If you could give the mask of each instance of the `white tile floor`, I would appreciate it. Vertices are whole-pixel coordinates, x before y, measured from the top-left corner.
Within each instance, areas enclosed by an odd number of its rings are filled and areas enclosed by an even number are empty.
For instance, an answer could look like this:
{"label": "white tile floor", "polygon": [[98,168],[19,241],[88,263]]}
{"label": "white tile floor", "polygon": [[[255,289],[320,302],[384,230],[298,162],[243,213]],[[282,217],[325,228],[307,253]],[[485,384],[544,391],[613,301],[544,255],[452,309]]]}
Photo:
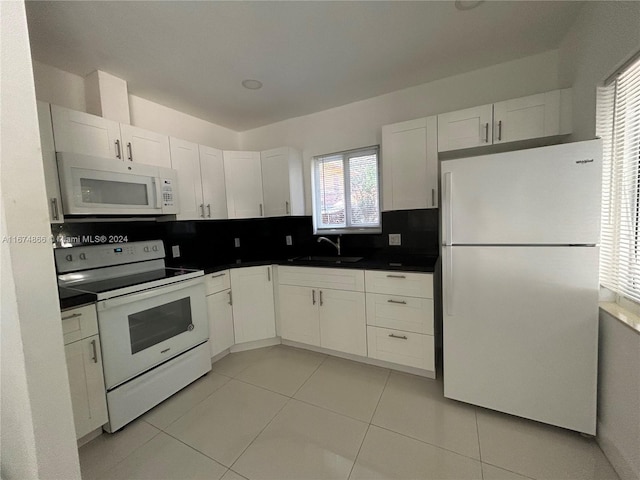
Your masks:
{"label": "white tile floor", "polygon": [[608,480],[618,478],[596,443],[575,433],[456,402],[443,398],[441,382],[404,374],[289,347],[277,346],[229,355],[215,364],[212,372],[172,397],[116,434],[105,434],[79,449],[83,478],[120,479],[216,479],[230,480],[291,479],[475,479],[494,480],[517,479],[551,479]]}

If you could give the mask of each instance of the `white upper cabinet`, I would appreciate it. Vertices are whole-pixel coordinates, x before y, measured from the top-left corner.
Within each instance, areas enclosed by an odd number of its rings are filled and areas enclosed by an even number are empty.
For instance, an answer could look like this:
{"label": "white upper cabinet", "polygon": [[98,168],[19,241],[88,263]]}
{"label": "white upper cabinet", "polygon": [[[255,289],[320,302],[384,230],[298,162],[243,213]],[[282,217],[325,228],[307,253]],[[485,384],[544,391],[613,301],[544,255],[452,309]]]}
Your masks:
{"label": "white upper cabinet", "polygon": [[191,220],[204,218],[204,208],[202,194],[199,153],[199,146],[196,144],[172,137],[170,138],[171,168],[178,170],[178,192],[180,209],[180,213],[176,216],[177,220]]}
{"label": "white upper cabinet", "polygon": [[571,133],[571,89],[563,89],[528,96],[473,108],[438,115],[438,151],[442,152],[446,151],[560,135]]}
{"label": "white upper cabinet", "polygon": [[382,127],[382,163],[383,211],[392,210],[434,208],[438,206],[438,168],[437,145],[437,116],[425,118],[389,125]]}
{"label": "white upper cabinet", "polygon": [[93,115],[64,108],[51,104],[51,111],[55,142],[55,149],[59,152],[69,152],[122,160],[124,156],[123,146],[120,137],[120,123]]}
{"label": "white upper cabinet", "polygon": [[445,151],[469,148],[492,144],[492,112],[493,106],[490,104],[438,115],[438,151]]}
{"label": "white upper cabinet", "polygon": [[50,223],[63,223],[64,219],[63,216],[60,189],[57,168],[52,122],[51,119],[50,104],[44,102],[38,101],[37,106],[42,154],[45,183],[49,212]]}
{"label": "white upper cabinet", "polygon": [[124,157],[128,160],[137,163],[167,168],[171,168],[171,161],[169,141],[169,137],[161,134],[130,125],[124,124],[120,124],[121,137],[124,148]]}
{"label": "white upper cabinet", "polygon": [[295,215],[304,215],[304,199],[302,159],[300,153],[288,146],[261,152],[262,177],[264,201],[264,217],[271,217]]}
{"label": "white upper cabinet", "polygon": [[261,160],[259,152],[241,151],[223,151],[228,218],[255,218],[264,216],[264,209]]}
{"label": "white upper cabinet", "polygon": [[203,200],[203,205],[205,218],[210,219],[225,219],[228,217],[223,155],[222,150],[200,145],[199,148],[200,170]]}

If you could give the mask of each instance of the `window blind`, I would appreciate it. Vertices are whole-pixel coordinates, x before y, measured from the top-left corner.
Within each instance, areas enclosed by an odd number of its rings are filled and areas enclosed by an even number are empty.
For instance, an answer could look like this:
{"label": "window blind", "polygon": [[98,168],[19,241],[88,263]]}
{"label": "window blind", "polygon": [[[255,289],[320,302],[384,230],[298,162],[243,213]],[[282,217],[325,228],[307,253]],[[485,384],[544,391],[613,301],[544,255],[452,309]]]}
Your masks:
{"label": "window blind", "polygon": [[612,83],[600,89],[598,93],[597,132],[603,140],[603,183],[600,281],[602,285],[627,298],[640,304],[640,59],[638,59],[619,74]]}

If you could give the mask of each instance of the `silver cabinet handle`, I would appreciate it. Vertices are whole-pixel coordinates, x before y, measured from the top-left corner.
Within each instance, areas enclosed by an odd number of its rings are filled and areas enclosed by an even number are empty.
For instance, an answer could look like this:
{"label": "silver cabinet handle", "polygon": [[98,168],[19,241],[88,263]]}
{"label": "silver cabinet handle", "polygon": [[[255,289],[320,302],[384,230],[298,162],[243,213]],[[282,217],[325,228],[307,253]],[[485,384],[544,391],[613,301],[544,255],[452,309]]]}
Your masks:
{"label": "silver cabinet handle", "polygon": [[498,139],[499,141],[502,140],[502,123],[501,119],[498,123]]}
{"label": "silver cabinet handle", "polygon": [[259,204],[260,214],[261,218],[263,215],[263,204],[261,204],[263,203]]}
{"label": "silver cabinet handle", "polygon": [[431,193],[432,205],[433,206],[435,206],[435,189],[432,189]]}
{"label": "silver cabinet handle", "polygon": [[59,220],[59,212],[57,202],[57,198],[52,198],[51,200],[52,208],[52,212],[54,220]]}
{"label": "silver cabinet handle", "polygon": [[323,305],[323,293],[321,289],[319,292],[320,307],[321,306]]}
{"label": "silver cabinet handle", "polygon": [[131,142],[128,142],[127,145],[128,156],[128,160],[132,161],[133,160],[132,151],[132,146]]}
{"label": "silver cabinet handle", "polygon": [[201,217],[203,218],[205,217],[204,208],[204,204],[202,204],[200,205],[201,213]]}
{"label": "silver cabinet handle", "polygon": [[488,121],[485,125],[485,143],[488,143],[489,141],[489,134],[488,130],[489,128],[489,124]]}
{"label": "silver cabinet handle", "polygon": [[271,268],[269,267],[267,267],[267,272],[268,280],[270,283],[271,279]]}
{"label": "silver cabinet handle", "polygon": [[93,354],[92,359],[94,363],[98,363],[97,350],[96,340],[95,339],[91,341],[92,348],[92,352]]}
{"label": "silver cabinet handle", "polygon": [[229,299],[228,303],[229,305],[233,305],[232,298],[232,292],[233,291],[229,290],[228,295],[229,295]]}
{"label": "silver cabinet handle", "polygon": [[389,274],[388,273],[387,278],[395,278],[400,279],[404,279],[407,277],[404,275],[395,275]]}
{"label": "silver cabinet handle", "polygon": [[315,291],[316,290],[312,289],[312,304],[314,305],[316,304],[316,300]]}
{"label": "silver cabinet handle", "polygon": [[408,303],[405,301],[399,301],[391,299],[390,299],[386,302],[394,304],[400,304],[405,305]]}
{"label": "silver cabinet handle", "polygon": [[74,313],[72,314],[61,318],[61,320],[66,320],[79,317],[82,316],[82,313]]}
{"label": "silver cabinet handle", "polygon": [[211,218],[211,205],[209,204],[207,204],[208,214],[208,218]]}
{"label": "silver cabinet handle", "polygon": [[116,158],[121,159],[122,159],[122,155],[120,141],[121,140],[117,139],[115,140],[116,152]]}
{"label": "silver cabinet handle", "polygon": [[407,340],[408,339],[407,336],[400,336],[393,334],[389,334],[388,336],[392,338]]}
{"label": "silver cabinet handle", "polygon": [[290,212],[289,201],[285,201],[285,210],[287,215],[291,213]]}
{"label": "silver cabinet handle", "polygon": [[211,276],[212,280],[214,278],[217,278],[222,277],[226,275],[226,273],[221,273],[219,274],[215,274]]}

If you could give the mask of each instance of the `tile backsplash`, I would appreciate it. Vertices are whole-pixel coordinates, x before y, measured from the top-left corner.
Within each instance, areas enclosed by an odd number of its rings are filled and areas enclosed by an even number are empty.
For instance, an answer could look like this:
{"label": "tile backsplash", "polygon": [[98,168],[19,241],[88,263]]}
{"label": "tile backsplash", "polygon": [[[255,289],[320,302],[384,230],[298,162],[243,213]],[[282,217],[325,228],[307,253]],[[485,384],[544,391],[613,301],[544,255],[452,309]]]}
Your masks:
{"label": "tile backsplash", "polygon": [[[291,258],[303,255],[335,255],[335,249],[327,243],[317,243],[317,235],[313,235],[311,216],[256,219],[203,221],[170,221],[166,222],[146,221],[70,222],[52,226],[52,235],[57,239],[56,246],[63,246],[62,242],[75,246],[90,244],[102,235],[108,240],[124,237],[129,241],[160,239],[164,240],[168,265],[196,264],[201,266],[242,261]],[[421,209],[414,210],[382,212],[383,233],[379,234],[351,234],[342,236],[342,255],[355,255],[373,258],[385,258],[406,262],[415,257],[438,255],[438,209]],[[400,234],[401,246],[389,246],[389,234]],[[181,256],[175,259],[170,258],[172,245],[179,245]],[[286,243],[286,236],[291,236],[292,246]],[[235,239],[239,239],[239,247],[235,246]]]}

